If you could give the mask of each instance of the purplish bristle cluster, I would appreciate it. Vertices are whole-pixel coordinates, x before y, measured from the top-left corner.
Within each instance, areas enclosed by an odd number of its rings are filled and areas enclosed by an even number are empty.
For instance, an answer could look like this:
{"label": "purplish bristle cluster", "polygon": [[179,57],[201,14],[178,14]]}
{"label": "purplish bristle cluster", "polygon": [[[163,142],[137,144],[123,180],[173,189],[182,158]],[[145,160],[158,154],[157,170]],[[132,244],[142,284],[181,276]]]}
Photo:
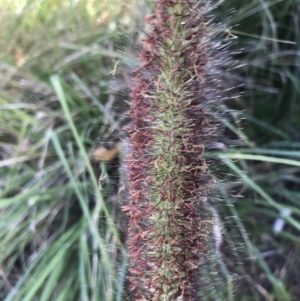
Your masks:
{"label": "purplish bristle cluster", "polygon": [[185,0],[156,0],[155,13],[144,19],[150,28],[146,38],[142,40],[143,49],[139,57],[143,63],[140,69],[136,71],[136,84],[131,93],[132,102],[129,114],[131,122],[126,129],[129,135],[130,151],[126,159],[129,177],[130,204],[122,208],[129,214],[128,247],[131,288],[136,300],[166,301],[177,300],[197,300],[197,278],[199,274],[199,263],[203,257],[209,256],[207,238],[210,234],[211,218],[203,218],[200,204],[205,202],[212,186],[212,178],[209,173],[207,164],[203,156],[207,142],[215,135],[216,129],[213,119],[204,107],[209,94],[211,59],[211,29],[206,17],[207,1]]}

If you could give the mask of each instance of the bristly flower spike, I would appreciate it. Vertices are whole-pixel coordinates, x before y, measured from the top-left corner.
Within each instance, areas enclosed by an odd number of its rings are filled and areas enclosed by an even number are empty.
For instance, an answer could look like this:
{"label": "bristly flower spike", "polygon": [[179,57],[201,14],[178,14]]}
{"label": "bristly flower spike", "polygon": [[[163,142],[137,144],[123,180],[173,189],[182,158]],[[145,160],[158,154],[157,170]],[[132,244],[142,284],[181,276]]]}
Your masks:
{"label": "bristly flower spike", "polygon": [[208,165],[203,156],[206,146],[213,143],[217,136],[217,126],[211,115],[206,109],[206,104],[214,97],[218,102],[220,97],[215,97],[217,90],[213,76],[213,58],[212,39],[213,31],[206,16],[209,9],[209,1],[200,0],[157,0],[155,4],[155,13],[144,19],[151,29],[146,38],[142,40],[143,49],[139,57],[142,62],[141,68],[136,71],[136,83],[131,94],[132,102],[129,114],[131,122],[126,128],[129,135],[130,151],[125,160],[129,174],[130,204],[122,208],[129,215],[128,243],[128,251],[130,263],[129,278],[134,296],[134,300],[165,301],[181,300],[185,301],[196,300],[201,289],[199,281],[199,264],[203,258],[210,256],[208,238],[212,233],[212,218],[203,214],[201,204],[205,203],[213,186],[213,177],[209,174]]}

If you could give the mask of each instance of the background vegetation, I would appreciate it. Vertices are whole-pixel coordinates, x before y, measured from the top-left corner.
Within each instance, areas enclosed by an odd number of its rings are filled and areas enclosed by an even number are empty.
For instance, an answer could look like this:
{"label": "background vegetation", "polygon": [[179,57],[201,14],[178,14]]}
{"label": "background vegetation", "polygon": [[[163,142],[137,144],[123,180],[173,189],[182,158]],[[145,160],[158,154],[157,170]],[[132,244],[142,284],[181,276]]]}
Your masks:
{"label": "background vegetation", "polygon": [[[74,301],[131,299],[125,289],[126,258],[122,245],[124,238],[120,207],[125,197],[119,191],[118,158],[108,161],[91,160],[93,151],[100,147],[113,148],[123,135],[122,126],[126,121],[127,92],[131,82],[130,70],[136,67],[137,38],[142,32],[141,17],[146,9],[135,1],[55,0],[0,1],[0,13],[0,281],[0,300]],[[225,102],[219,109],[228,114],[226,120],[221,113],[218,117],[227,129],[223,143],[231,147],[210,155],[218,156],[225,163],[218,174],[226,174],[227,179],[220,187],[220,193],[224,196],[217,207],[222,220],[225,241],[220,253],[226,264],[225,272],[233,279],[222,287],[231,301],[280,300],[300,300],[300,205],[300,99],[299,71],[300,59],[300,0],[251,0],[247,1],[227,0],[219,7],[215,14],[226,26],[229,36],[238,36],[237,42],[230,48],[239,64],[223,77],[236,86],[235,98]],[[216,291],[211,300],[221,300]]]}

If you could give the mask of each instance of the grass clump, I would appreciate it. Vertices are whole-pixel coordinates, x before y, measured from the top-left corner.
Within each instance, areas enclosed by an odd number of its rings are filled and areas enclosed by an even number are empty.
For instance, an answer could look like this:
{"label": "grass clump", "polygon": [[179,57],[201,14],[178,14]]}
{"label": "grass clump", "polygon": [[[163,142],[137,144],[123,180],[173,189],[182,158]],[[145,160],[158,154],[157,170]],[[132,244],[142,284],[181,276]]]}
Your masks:
{"label": "grass clump", "polygon": [[[117,211],[116,204],[111,201],[113,185],[108,176],[111,172],[104,164],[91,162],[91,153],[101,142],[113,143],[121,135],[122,117],[115,114],[111,108],[116,105],[121,108],[125,105],[114,96],[108,96],[107,89],[117,60],[128,63],[134,60],[114,49],[116,42],[121,48],[123,44],[117,29],[119,23],[126,25],[126,7],[115,9],[116,3],[85,1],[74,2],[70,1],[30,1],[19,7],[14,7],[14,3],[3,3],[0,44],[1,70],[0,112],[1,117],[0,134],[0,160],[1,168],[0,183],[1,211],[0,234],[1,238],[0,251],[1,278],[0,283],[0,300],[115,300],[121,297],[124,278],[123,249],[112,212]],[[101,173],[102,178],[100,191],[98,180]]]}

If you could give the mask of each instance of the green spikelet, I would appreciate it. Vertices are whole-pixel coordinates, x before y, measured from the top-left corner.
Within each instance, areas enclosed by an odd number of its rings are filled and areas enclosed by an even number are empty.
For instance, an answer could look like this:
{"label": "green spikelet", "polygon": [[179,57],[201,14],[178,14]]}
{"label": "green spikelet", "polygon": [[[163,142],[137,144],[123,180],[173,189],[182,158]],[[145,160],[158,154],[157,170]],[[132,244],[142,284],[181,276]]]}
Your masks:
{"label": "green spikelet", "polygon": [[167,301],[176,300],[199,300],[200,285],[199,278],[200,263],[210,256],[208,240],[212,235],[213,218],[203,210],[212,186],[212,178],[209,173],[207,164],[203,156],[207,143],[215,139],[217,128],[211,116],[205,109],[205,103],[215,94],[212,73],[212,49],[211,38],[212,32],[206,14],[208,10],[208,1],[181,0],[157,0],[154,14],[145,19],[151,28],[147,38],[142,41],[143,50],[139,57],[143,62],[142,67],[136,71],[136,85],[132,90],[132,102],[129,114],[132,120],[127,129],[131,150],[126,159],[129,175],[130,205],[122,207],[129,215],[128,246],[130,265],[130,276],[131,288],[135,295],[135,300]]}

